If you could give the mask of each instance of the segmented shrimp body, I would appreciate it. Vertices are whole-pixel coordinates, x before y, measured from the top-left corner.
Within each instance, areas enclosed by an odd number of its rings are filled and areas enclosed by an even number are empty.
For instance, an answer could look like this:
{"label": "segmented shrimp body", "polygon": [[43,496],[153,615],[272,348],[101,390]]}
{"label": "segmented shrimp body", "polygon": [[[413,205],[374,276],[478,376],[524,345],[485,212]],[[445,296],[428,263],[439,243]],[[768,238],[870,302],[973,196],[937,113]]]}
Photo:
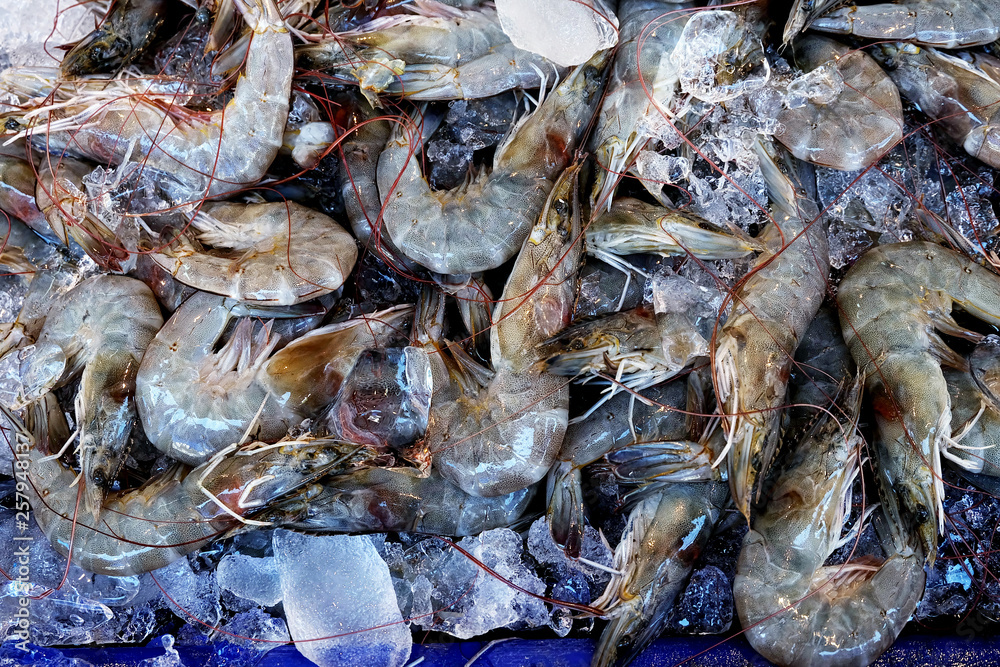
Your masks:
{"label": "segmented shrimp body", "polygon": [[494,376],[480,392],[468,392],[445,405],[432,398],[431,415],[426,439],[437,470],[468,493],[489,497],[509,494],[535,483],[546,474],[560,448],[568,424],[568,382],[541,369],[538,344],[567,325],[574,297],[573,280],[581,257],[580,216],[576,180],[579,167],[571,167],[560,177],[519,255],[494,314],[490,338]]}
{"label": "segmented shrimp body", "polygon": [[518,252],[544,205],[556,177],[568,164],[578,141],[597,105],[603,85],[601,71],[610,56],[603,51],[572,72],[542,103],[535,112],[518,123],[506,141],[497,149],[492,172],[459,189],[452,191],[432,191],[420,168],[415,149],[421,129],[409,124],[396,128],[380,158],[378,168],[378,188],[383,200],[385,228],[394,244],[405,256],[437,273],[452,274],[476,273],[500,266]]}
{"label": "segmented shrimp body", "polygon": [[981,56],[982,67],[931,48],[921,48],[906,44],[880,46],[873,54],[889,64],[889,74],[903,96],[915,104],[971,155],[994,167],[1000,167],[1000,77],[995,59]]}
{"label": "segmented shrimp body", "polygon": [[819,219],[816,204],[806,196],[796,171],[799,167],[791,161],[781,161],[774,147],[758,141],[756,148],[772,206],[772,221],[758,237],[769,248],[758,259],[750,275],[735,291],[732,311],[717,338],[715,357],[718,396],[723,409],[725,426],[731,448],[727,458],[730,485],[737,508],[748,517],[756,479],[767,467],[773,457],[777,439],[778,408],[784,402],[790,368],[795,350],[819,308],[825,294],[829,269],[828,247],[824,221]]}
{"label": "segmented shrimp body", "polygon": [[178,244],[150,253],[150,258],[183,284],[245,302],[276,305],[292,305],[327,294],[341,287],[356,262],[358,250],[354,238],[330,217],[294,202],[247,204],[223,202],[205,204],[191,221],[190,227],[197,232],[197,240],[210,248],[196,247],[181,237]]}
{"label": "segmented shrimp body", "polygon": [[[136,394],[139,414],[146,436],[163,453],[191,465],[201,464],[216,453],[241,439],[256,419],[256,437],[267,442],[283,437],[290,425],[298,422],[259,380],[257,373],[279,341],[266,326],[254,333],[252,316],[264,314],[232,299],[200,292],[192,296],[178,308],[149,345],[136,375]],[[246,317],[237,326],[228,342],[215,352],[215,347],[233,318]]]}
{"label": "segmented shrimp body", "polygon": [[130,435],[136,420],[135,382],[140,360],[164,321],[152,291],[140,281],[123,276],[101,275],[88,279],[59,297],[49,310],[33,351],[21,362],[21,375],[26,399],[34,399],[77,378],[81,378],[75,413],[80,433],[79,456],[85,490],[84,507],[96,517],[106,488],[113,483],[127,455]]}
{"label": "segmented shrimp body", "polygon": [[371,97],[379,93],[399,94],[414,100],[472,99],[491,96],[516,88],[537,88],[548,74],[559,76],[561,69],[541,56],[515,47],[502,29],[495,9],[490,6],[468,11],[431,0],[419,0],[410,7],[419,14],[401,14],[377,18],[354,31],[338,33],[327,40],[297,49],[297,54],[309,67],[333,70],[342,76],[356,79],[365,94]]}
{"label": "segmented shrimp body", "polygon": [[977,339],[981,336],[964,330],[950,316],[954,304],[983,321],[1000,325],[1000,277],[954,251],[925,242],[910,242],[876,247],[862,256],[843,278],[837,296],[844,338],[866,381],[867,392],[873,399],[879,432],[878,464],[894,492],[883,498],[889,520],[920,537],[925,555],[932,563],[936,554],[938,530],[943,527],[941,459],[951,434],[951,405],[941,363],[962,367],[966,363],[942,341],[937,332]]}
{"label": "segmented shrimp body", "polygon": [[821,166],[850,171],[866,168],[902,140],[903,114],[898,90],[876,61],[861,50],[853,49],[826,38],[812,35],[796,41],[793,46],[796,65],[806,73],[791,82],[786,93],[787,104],[783,106],[777,118],[782,127],[774,136],[796,157]]}
{"label": "segmented shrimp body", "polygon": [[[882,541],[888,557],[880,562],[864,561],[828,566],[823,563],[836,548],[855,539],[853,531],[841,537],[851,501],[851,487],[860,470],[860,438],[853,423],[841,424],[827,417],[794,447],[787,460],[787,469],[776,479],[766,510],[757,516],[743,543],[734,583],[735,605],[750,644],[763,656],[781,666],[869,665],[892,644],[923,596],[925,576],[919,550],[911,548],[905,535],[882,530]],[[857,398],[855,394],[852,417],[856,420]]]}
{"label": "segmented shrimp body", "polygon": [[[77,114],[82,125],[73,129],[48,132],[42,143],[51,152],[69,152],[101,163],[118,165],[127,158],[140,162],[155,175],[161,188],[177,203],[195,201],[236,191],[261,179],[280,149],[287,117],[294,65],[291,38],[274,0],[238,0],[237,4],[253,34],[243,73],[236,85],[234,97],[223,110],[204,117],[174,109],[168,114],[162,107],[129,96],[92,108],[67,107],[65,114]],[[46,132],[44,123],[35,132]]]}
{"label": "segmented shrimp body", "polygon": [[851,35],[870,39],[911,41],[919,44],[950,49],[990,43],[1000,37],[1000,4],[995,0],[906,0],[898,3],[883,3],[863,6],[849,5],[837,8],[813,20],[810,25],[814,30]]}
{"label": "segmented shrimp body", "polygon": [[[36,521],[55,549],[87,571],[112,576],[127,576],[158,569],[220,537],[227,530],[268,503],[316,479],[339,464],[345,469],[362,457],[357,445],[325,441],[295,440],[272,445],[253,443],[229,452],[193,469],[177,463],[136,490],[111,493],[102,505],[99,518],[77,513],[78,489],[71,484],[76,474],[57,459],[47,459],[32,434],[39,431],[33,424],[27,429],[8,411],[7,418],[20,427],[19,439],[31,458],[28,493]],[[42,403],[29,407],[29,411],[48,410],[50,418],[59,409]],[[65,430],[48,425],[50,432]]]}
{"label": "segmented shrimp body", "polygon": [[368,468],[354,472],[324,479],[322,491],[317,494],[305,492],[287,502],[277,505],[263,517],[288,528],[313,532],[348,533],[397,531],[456,536],[475,535],[487,530],[511,525],[522,517],[534,495],[535,488],[530,487],[502,496],[484,498],[466,493],[453,483],[436,474],[426,476],[413,469]]}

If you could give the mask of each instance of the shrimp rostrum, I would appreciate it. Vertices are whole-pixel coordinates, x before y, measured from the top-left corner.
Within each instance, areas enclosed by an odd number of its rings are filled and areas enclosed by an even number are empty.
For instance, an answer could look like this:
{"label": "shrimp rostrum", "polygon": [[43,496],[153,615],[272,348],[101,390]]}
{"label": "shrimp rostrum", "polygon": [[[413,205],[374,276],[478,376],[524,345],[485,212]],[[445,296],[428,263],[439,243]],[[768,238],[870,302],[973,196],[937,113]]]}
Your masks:
{"label": "shrimp rostrum", "polygon": [[[111,493],[103,504],[99,518],[77,514],[78,489],[71,484],[76,473],[41,449],[44,443],[36,441],[36,434],[44,431],[37,423],[62,413],[45,402],[55,400],[49,395],[29,408],[29,428],[4,406],[0,408],[18,431],[19,440],[31,454],[29,499],[40,527],[56,550],[87,571],[112,576],[126,576],[158,569],[216,539],[235,524],[250,521],[244,517],[265,507],[268,503],[312,481],[339,466],[344,469],[364,460],[369,452],[358,445],[325,440],[289,440],[271,445],[256,443],[230,449],[195,469],[178,463],[133,491]],[[66,429],[50,423],[45,427],[49,434]]]}

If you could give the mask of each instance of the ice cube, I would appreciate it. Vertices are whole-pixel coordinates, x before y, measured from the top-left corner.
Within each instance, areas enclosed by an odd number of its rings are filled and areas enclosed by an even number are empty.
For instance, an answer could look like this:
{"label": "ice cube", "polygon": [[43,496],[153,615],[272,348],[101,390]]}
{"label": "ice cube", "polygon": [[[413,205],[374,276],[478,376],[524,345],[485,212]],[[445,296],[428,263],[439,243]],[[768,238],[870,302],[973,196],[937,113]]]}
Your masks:
{"label": "ice cube", "polygon": [[[274,532],[273,545],[288,626],[299,652],[321,667],[372,664],[398,666],[405,664],[409,657],[412,643],[409,630],[400,613],[388,568],[366,536],[310,536],[284,530]],[[303,641],[327,637],[321,641]]]}
{"label": "ice cube", "polygon": [[[169,565],[154,572],[153,577],[163,590],[169,606],[179,618],[187,622],[193,617],[208,625],[216,625],[222,614],[219,599],[219,587],[213,570],[203,570],[197,573],[192,567],[190,559],[197,559],[197,554],[186,558],[182,558]],[[209,628],[197,623],[198,631],[209,632]]]}
{"label": "ice cube", "polygon": [[281,592],[276,564],[274,558],[256,558],[240,554],[230,553],[222,558],[217,567],[217,579],[220,587],[230,591],[239,597],[254,601],[258,605],[269,607],[278,603],[281,599]]}
{"label": "ice cube", "polygon": [[41,0],[37,2],[25,2],[21,0],[0,0],[0,71],[10,66],[41,65],[54,66],[63,54],[55,47],[79,41],[93,29],[95,15],[87,3],[69,3],[64,0]]}
{"label": "ice cube", "polygon": [[618,19],[602,0],[546,0],[542,3],[535,0],[496,0],[496,6],[501,27],[516,47],[538,54],[560,65],[568,67],[584,63],[600,50],[611,48],[618,43]]}
{"label": "ice cube", "polygon": [[184,667],[178,652],[174,647],[175,640],[172,635],[167,634],[149,643],[150,646],[154,646],[158,643],[166,650],[164,655],[146,659],[138,663],[138,667]]}
{"label": "ice cube", "polygon": [[681,90],[704,102],[719,103],[762,88],[770,78],[770,68],[760,39],[742,17],[734,12],[721,10],[711,10],[696,12],[685,26],[671,57],[678,70]]}
{"label": "ice cube", "polygon": [[[424,540],[411,547],[404,555],[405,565],[403,575],[412,587],[412,607],[409,615],[416,626],[444,632],[466,639],[503,627],[515,629],[545,625],[549,622],[549,613],[545,605],[538,599],[518,591],[479,567],[465,555],[439,540]],[[523,542],[518,534],[505,527],[462,539],[459,546],[500,576],[524,589],[540,595],[545,592],[545,585],[537,575],[522,562]]]}

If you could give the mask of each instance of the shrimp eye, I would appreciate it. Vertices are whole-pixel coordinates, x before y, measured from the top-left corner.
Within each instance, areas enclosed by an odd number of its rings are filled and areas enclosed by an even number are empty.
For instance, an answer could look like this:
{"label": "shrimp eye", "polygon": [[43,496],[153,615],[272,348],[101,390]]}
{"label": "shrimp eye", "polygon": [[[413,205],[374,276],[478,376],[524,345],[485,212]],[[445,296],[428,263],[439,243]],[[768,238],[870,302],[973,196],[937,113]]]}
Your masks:
{"label": "shrimp eye", "polygon": [[569,211],[569,205],[567,201],[562,199],[556,199],[554,206],[556,213],[560,215],[566,215]]}
{"label": "shrimp eye", "polygon": [[208,25],[211,20],[211,14],[207,7],[203,7],[197,11],[194,17],[194,21],[199,24],[204,25]]}
{"label": "shrimp eye", "polygon": [[918,523],[925,523],[929,518],[929,514],[926,508],[922,504],[916,508],[916,516]]}
{"label": "shrimp eye", "polygon": [[20,129],[20,125],[16,119],[10,118],[5,122],[5,129],[13,131]]}

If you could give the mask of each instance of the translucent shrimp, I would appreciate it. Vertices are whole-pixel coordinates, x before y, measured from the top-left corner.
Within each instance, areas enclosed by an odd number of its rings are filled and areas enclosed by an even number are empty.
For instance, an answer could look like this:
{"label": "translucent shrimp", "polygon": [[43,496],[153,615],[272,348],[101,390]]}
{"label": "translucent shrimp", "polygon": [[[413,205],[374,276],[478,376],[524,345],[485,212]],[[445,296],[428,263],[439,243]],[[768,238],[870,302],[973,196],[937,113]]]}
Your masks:
{"label": "translucent shrimp", "polygon": [[337,173],[337,182],[344,201],[345,212],[357,239],[362,246],[369,247],[374,234],[376,242],[388,242],[387,235],[382,234],[381,210],[382,206],[376,181],[379,156],[384,148],[391,133],[391,126],[388,120],[379,120],[374,109],[367,101],[358,100],[357,109],[350,125],[352,129],[345,137],[339,148],[343,166]]}
{"label": "translucent shrimp", "polygon": [[419,161],[414,153],[420,130],[410,125],[397,127],[380,158],[378,168],[378,187],[383,200],[385,228],[395,246],[407,257],[438,273],[476,273],[500,266],[517,253],[532,227],[548,196],[555,178],[569,163],[577,143],[599,100],[603,84],[602,70],[609,57],[606,52],[601,52],[571,73],[542,103],[534,113],[520,121],[496,152],[492,172],[457,190],[433,192],[420,170]]}
{"label": "translucent shrimp", "polygon": [[1000,4],[995,0],[906,0],[898,3],[884,3],[864,6],[850,5],[837,8],[812,21],[811,28],[818,31],[847,34],[870,39],[911,41],[919,44],[950,49],[990,43],[1000,37]]}
{"label": "translucent shrimp", "polygon": [[584,419],[569,425],[560,451],[548,476],[547,490],[549,523],[555,543],[563,547],[569,557],[578,557],[584,535],[585,508],[581,470],[613,450],[630,447],[633,452],[644,452],[646,466],[658,465],[663,478],[678,481],[692,481],[711,478],[711,455],[703,448],[687,441],[690,423],[683,411],[690,406],[688,382],[678,381],[656,386],[644,391],[641,399],[621,391]]}
{"label": "translucent shrimp", "polygon": [[727,497],[725,483],[671,484],[659,491],[649,493],[632,511],[624,535],[614,553],[613,568],[624,572],[624,576],[613,577],[606,590],[594,605],[606,611],[610,621],[600,638],[591,663],[592,667],[606,667],[630,662],[661,634],[667,623],[669,613],[696,560],[706,546]]}
{"label": "translucent shrimp", "polygon": [[146,436],[163,453],[191,465],[201,464],[219,451],[240,440],[253,424],[257,424],[256,438],[266,441],[275,441],[302,419],[292,415],[276,397],[270,395],[259,377],[259,370],[279,341],[266,326],[254,333],[254,320],[245,318],[237,326],[228,342],[216,352],[215,347],[233,318],[266,314],[271,316],[292,314],[251,309],[237,301],[205,293],[196,293],[178,308],[149,345],[136,375],[136,396],[139,414]]}
{"label": "translucent shrimp", "polygon": [[488,497],[511,494],[542,479],[558,454],[567,426],[569,393],[566,381],[539,368],[538,344],[565,326],[572,310],[574,277],[581,255],[580,209],[577,181],[579,165],[567,169],[556,183],[537,221],[523,245],[495,311],[490,336],[494,377],[480,392],[463,394],[457,400],[443,404],[432,398],[432,416],[426,438],[435,469],[468,493]]}
{"label": "translucent shrimp", "polygon": [[881,46],[873,51],[873,55],[886,64],[890,76],[904,96],[918,107],[971,155],[994,167],[1000,167],[1000,79],[996,78],[996,70],[988,68],[984,70],[964,60],[932,49],[903,44]]}
{"label": "translucent shrimp", "polygon": [[196,288],[249,303],[291,305],[327,294],[341,287],[357,260],[357,246],[352,236],[330,217],[294,202],[247,204],[224,202],[205,204],[189,223],[197,233],[197,240],[212,249],[198,248],[182,237],[177,245],[150,253],[151,258],[180,282]]}
{"label": "translucent shrimp", "polygon": [[878,465],[894,491],[883,498],[889,523],[919,536],[925,556],[932,564],[936,555],[938,530],[943,528],[941,461],[951,435],[951,403],[940,363],[964,368],[966,362],[947,346],[935,331],[976,340],[981,336],[965,330],[952,319],[951,310],[955,304],[983,321],[1000,325],[1000,277],[953,251],[923,241],[878,246],[863,255],[844,277],[837,293],[843,335],[860,370],[865,376],[867,392],[873,397],[878,428]]}
{"label": "translucent shrimp", "polygon": [[535,488],[530,487],[502,496],[484,498],[468,494],[452,483],[436,474],[426,476],[413,469],[368,468],[353,473],[326,478],[322,484],[322,492],[311,489],[288,501],[277,505],[263,517],[287,528],[311,532],[349,533],[399,531],[438,535],[460,536],[475,535],[487,530],[512,525],[522,517],[534,495]]}
{"label": "translucent shrimp", "polygon": [[750,239],[740,238],[721,230],[716,229],[701,217],[680,209],[670,209],[629,198],[621,198],[614,201],[607,210],[591,221],[586,230],[586,243],[587,253],[625,271],[639,269],[627,263],[622,256],[636,254],[658,254],[662,256],[691,256],[706,260],[744,257],[760,247]]}
{"label": "translucent shrimp", "polygon": [[809,36],[794,42],[795,63],[806,73],[789,83],[786,94],[787,104],[783,106],[777,118],[782,127],[774,136],[796,157],[818,165],[841,170],[852,171],[867,167],[902,140],[903,115],[898,89],[872,58],[863,52],[822,37]]}
{"label": "translucent shrimp", "polygon": [[[1000,476],[1000,411],[970,372],[943,367],[943,374],[946,381],[951,405],[952,417],[949,447],[954,455],[953,460],[961,470],[977,475]],[[990,365],[997,366],[994,359]]]}
{"label": "translucent shrimp", "polygon": [[561,69],[542,56],[516,48],[500,26],[496,10],[490,6],[475,10],[463,10],[430,0],[419,0],[409,7],[419,15],[401,14],[377,18],[355,30],[336,34],[321,42],[298,48],[296,52],[302,63],[311,68],[328,70],[360,83],[363,93],[373,100],[379,93],[400,94],[412,100],[472,99],[492,96],[516,88],[527,89],[540,87],[548,75],[560,76]]}
{"label": "translucent shrimp", "polygon": [[32,400],[80,376],[81,380],[74,411],[81,436],[78,451],[84,486],[84,507],[96,518],[107,487],[113,483],[127,455],[131,432],[136,420],[135,385],[139,364],[148,345],[163,324],[158,304],[149,288],[138,280],[122,276],[100,275],[86,280],[61,296],[49,310],[33,351],[21,361],[21,373],[25,399]]}
{"label": "translucent shrimp", "polygon": [[677,11],[687,6],[659,0],[622,0],[618,14],[620,24],[618,45],[608,87],[590,144],[597,163],[591,205],[611,206],[613,190],[649,137],[641,126],[643,120],[668,113],[678,80],[678,72],[670,56],[690,16],[689,12]]}
{"label": "translucent shrimp", "polygon": [[[757,477],[766,470],[773,457],[777,439],[778,407],[783,403],[794,352],[821,304],[826,291],[829,263],[826,227],[813,200],[806,195],[794,160],[780,156],[774,147],[758,139],[756,149],[771,203],[771,221],[758,237],[769,248],[758,259],[750,275],[734,292],[732,311],[717,338],[714,362],[717,380],[716,390],[724,416],[723,421],[728,437],[727,465],[733,498],[738,509],[749,518],[751,498]],[[797,163],[810,178],[813,173],[802,163]]]}
{"label": "translucent shrimp", "polygon": [[[110,576],[127,576],[158,569],[198,549],[273,501],[333,470],[346,469],[364,459],[367,452],[358,445],[313,439],[287,441],[272,445],[254,443],[229,450],[194,469],[177,463],[136,490],[110,493],[96,519],[76,513],[78,491],[72,484],[75,473],[34,442],[38,427],[26,428],[5,406],[0,408],[18,429],[18,447],[30,456],[28,493],[37,522],[54,549],[87,571]],[[59,411],[57,407],[33,419],[44,419]],[[50,406],[37,404],[28,409],[40,413]]]}
{"label": "translucent shrimp", "polygon": [[379,312],[326,326],[312,331],[292,342],[263,363],[259,377],[260,383],[289,410],[303,417],[315,416],[335,400],[345,379],[364,350],[389,347],[404,341],[413,317],[413,306],[401,305]]}
{"label": "translucent shrimp", "polygon": [[119,164],[129,158],[140,162],[155,175],[161,188],[176,204],[234,192],[261,179],[280,149],[287,117],[293,70],[292,40],[274,0],[236,0],[245,21],[254,33],[243,73],[235,87],[234,97],[223,110],[202,117],[174,107],[165,112],[162,106],[129,96],[90,107],[86,95],[61,108],[62,120],[51,119],[32,128],[32,134],[45,133],[41,144],[51,152],[66,152],[107,164]]}
{"label": "translucent shrimp", "polygon": [[[905,535],[879,530],[888,557],[880,562],[872,562],[873,557],[841,565],[823,565],[835,549],[854,540],[861,521],[846,536],[840,537],[850,508],[852,484],[859,474],[860,440],[853,422],[842,425],[828,416],[790,451],[786,468],[775,481],[766,510],[757,516],[743,543],[734,583],[735,606],[751,646],[767,659],[781,666],[869,665],[892,644],[923,596],[925,576],[919,549],[909,547]],[[857,386],[851,415],[856,420]]]}

